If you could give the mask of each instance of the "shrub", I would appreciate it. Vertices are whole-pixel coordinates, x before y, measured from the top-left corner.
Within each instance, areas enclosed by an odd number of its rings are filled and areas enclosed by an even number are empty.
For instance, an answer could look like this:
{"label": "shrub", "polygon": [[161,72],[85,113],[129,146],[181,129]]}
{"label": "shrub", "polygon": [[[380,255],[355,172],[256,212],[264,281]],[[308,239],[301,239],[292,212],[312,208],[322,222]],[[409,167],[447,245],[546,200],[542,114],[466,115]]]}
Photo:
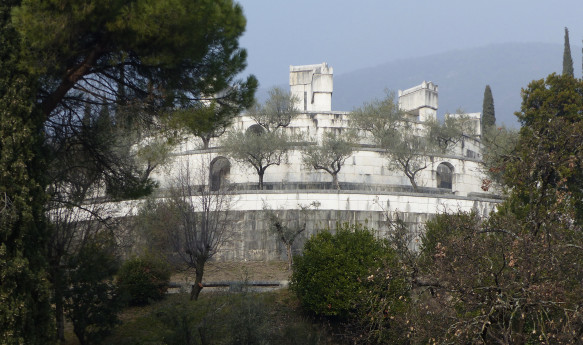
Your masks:
{"label": "shrub", "polygon": [[165,296],[170,278],[170,268],[162,261],[147,257],[141,258],[134,258],[127,261],[122,265],[118,274],[118,285],[121,293],[128,301],[129,305],[143,305],[147,304],[152,300],[160,300]]}
{"label": "shrub", "polygon": [[350,311],[354,309],[358,297],[365,288],[364,283],[372,272],[384,266],[387,261],[396,261],[393,249],[389,248],[386,241],[376,239],[373,233],[365,227],[345,224],[337,227],[335,235],[326,230],[314,236],[306,242],[302,256],[295,257],[290,287],[297,295],[304,308],[318,315],[333,316],[347,316]]}
{"label": "shrub", "polygon": [[119,266],[119,262],[114,253],[115,245],[111,237],[104,236],[98,236],[83,247],[79,254],[69,258],[68,265],[75,268],[69,274],[69,287],[64,293],[66,315],[73,324],[74,332],[82,345],[97,344],[110,333],[119,322],[117,314],[122,306],[116,292],[113,282],[113,277]]}

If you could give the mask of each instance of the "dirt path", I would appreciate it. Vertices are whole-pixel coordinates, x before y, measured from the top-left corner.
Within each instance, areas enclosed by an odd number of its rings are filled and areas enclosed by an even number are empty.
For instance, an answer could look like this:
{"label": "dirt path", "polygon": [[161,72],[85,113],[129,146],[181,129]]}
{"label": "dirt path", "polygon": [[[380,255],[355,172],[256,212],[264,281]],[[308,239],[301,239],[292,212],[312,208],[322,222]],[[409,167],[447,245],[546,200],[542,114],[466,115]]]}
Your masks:
{"label": "dirt path", "polygon": [[[206,263],[203,282],[232,281],[280,281],[289,279],[290,272],[287,271],[287,263],[282,261],[271,261],[269,262],[258,261],[254,262],[218,262]],[[185,271],[173,275],[170,281],[180,283],[194,280],[194,271]]]}

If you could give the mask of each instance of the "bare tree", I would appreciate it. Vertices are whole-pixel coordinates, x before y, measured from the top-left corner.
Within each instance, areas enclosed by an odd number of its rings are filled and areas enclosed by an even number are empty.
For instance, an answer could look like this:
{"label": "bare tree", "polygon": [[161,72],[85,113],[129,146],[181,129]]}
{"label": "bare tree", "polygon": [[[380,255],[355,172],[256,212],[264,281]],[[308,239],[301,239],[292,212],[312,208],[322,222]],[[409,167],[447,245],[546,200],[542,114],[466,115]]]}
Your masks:
{"label": "bare tree", "polygon": [[225,184],[220,189],[212,192],[209,187],[209,160],[207,156],[199,166],[192,167],[187,163],[183,164],[171,190],[168,200],[169,208],[175,215],[177,222],[176,226],[169,229],[171,236],[171,241],[175,251],[186,266],[195,270],[195,279],[190,296],[191,300],[197,300],[203,286],[202,282],[205,265],[218,251],[225,242],[229,240],[232,234],[234,225],[230,213],[233,203],[233,195]]}
{"label": "bare tree", "polygon": [[483,162],[484,172],[488,178],[483,181],[482,189],[486,191],[491,187],[500,188],[504,183],[503,178],[504,172],[509,163],[518,159],[516,149],[519,137],[519,132],[511,128],[507,128],[503,126],[499,127],[492,126],[486,129],[482,137],[482,142],[484,149]]}
{"label": "bare tree", "polygon": [[292,251],[292,246],[299,235],[306,230],[308,216],[312,207],[316,209],[320,206],[320,203],[315,201],[307,205],[298,204],[300,211],[300,217],[292,221],[284,219],[281,213],[285,212],[282,208],[276,211],[272,209],[264,202],[263,209],[268,222],[270,231],[276,235],[281,242],[285,245],[288,262],[288,270],[291,271],[293,262]]}
{"label": "bare tree", "polygon": [[318,144],[305,146],[302,150],[302,158],[305,165],[316,170],[324,170],[332,176],[332,183],[336,189],[340,190],[340,185],[338,179],[338,175],[347,158],[352,155],[356,141],[356,134],[352,131],[346,131],[339,134],[328,132],[324,133],[321,145]]}

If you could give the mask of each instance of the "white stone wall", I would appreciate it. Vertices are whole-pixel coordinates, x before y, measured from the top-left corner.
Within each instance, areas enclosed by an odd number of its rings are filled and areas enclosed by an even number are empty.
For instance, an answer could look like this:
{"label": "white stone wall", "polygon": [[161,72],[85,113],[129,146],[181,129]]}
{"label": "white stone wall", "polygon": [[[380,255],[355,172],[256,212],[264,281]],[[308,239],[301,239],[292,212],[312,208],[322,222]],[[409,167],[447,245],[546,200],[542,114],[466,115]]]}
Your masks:
{"label": "white stone wall", "polygon": [[[481,188],[484,175],[480,166],[480,142],[473,138],[464,138],[457,145],[451,155],[435,156],[427,157],[428,167],[420,172],[416,180],[420,187],[437,188],[437,168],[440,163],[446,163],[453,168],[452,194],[466,196],[473,193],[483,193]],[[373,147],[364,146],[356,149],[352,156],[347,159],[338,176],[341,183],[389,186],[412,186],[409,180],[401,170],[391,170],[386,157],[382,155],[382,151]],[[300,150],[291,150],[281,165],[268,167],[264,176],[264,183],[275,183],[285,187],[286,184],[331,182],[330,175],[322,171],[315,171],[303,165]],[[286,130],[291,134],[302,135],[304,139],[320,141],[324,132],[341,130],[350,127],[349,112],[331,112],[319,113],[314,112],[300,114]],[[209,162],[217,156],[228,156],[220,151],[220,140],[211,141],[211,150],[196,150],[196,138],[192,138],[175,152],[176,166],[166,168],[165,176],[158,176],[163,187],[169,176],[173,176],[172,171],[176,172],[182,161],[189,161],[190,167],[200,167],[203,160]],[[231,165],[229,181],[236,184],[256,184],[259,178],[252,167],[238,163],[230,159]],[[255,123],[250,117],[242,115],[238,117],[233,126],[234,130],[245,130]],[[363,138],[361,144],[370,144],[370,140]]]}

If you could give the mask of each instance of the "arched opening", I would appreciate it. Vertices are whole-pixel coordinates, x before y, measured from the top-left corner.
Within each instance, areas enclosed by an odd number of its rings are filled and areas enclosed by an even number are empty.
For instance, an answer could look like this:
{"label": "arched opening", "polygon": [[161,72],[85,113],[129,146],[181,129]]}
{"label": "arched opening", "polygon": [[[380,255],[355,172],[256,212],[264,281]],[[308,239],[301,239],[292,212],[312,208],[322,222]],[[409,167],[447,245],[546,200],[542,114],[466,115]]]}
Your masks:
{"label": "arched opening", "polygon": [[217,191],[224,187],[228,185],[228,179],[231,165],[229,161],[226,157],[220,156],[212,160],[210,167],[210,191]]}
{"label": "arched opening", "polygon": [[247,134],[262,135],[265,131],[265,130],[262,126],[258,124],[254,124],[247,128],[246,133]]}
{"label": "arched opening", "polygon": [[437,180],[437,188],[452,189],[453,181],[453,167],[450,163],[444,162],[438,165],[436,170]]}

